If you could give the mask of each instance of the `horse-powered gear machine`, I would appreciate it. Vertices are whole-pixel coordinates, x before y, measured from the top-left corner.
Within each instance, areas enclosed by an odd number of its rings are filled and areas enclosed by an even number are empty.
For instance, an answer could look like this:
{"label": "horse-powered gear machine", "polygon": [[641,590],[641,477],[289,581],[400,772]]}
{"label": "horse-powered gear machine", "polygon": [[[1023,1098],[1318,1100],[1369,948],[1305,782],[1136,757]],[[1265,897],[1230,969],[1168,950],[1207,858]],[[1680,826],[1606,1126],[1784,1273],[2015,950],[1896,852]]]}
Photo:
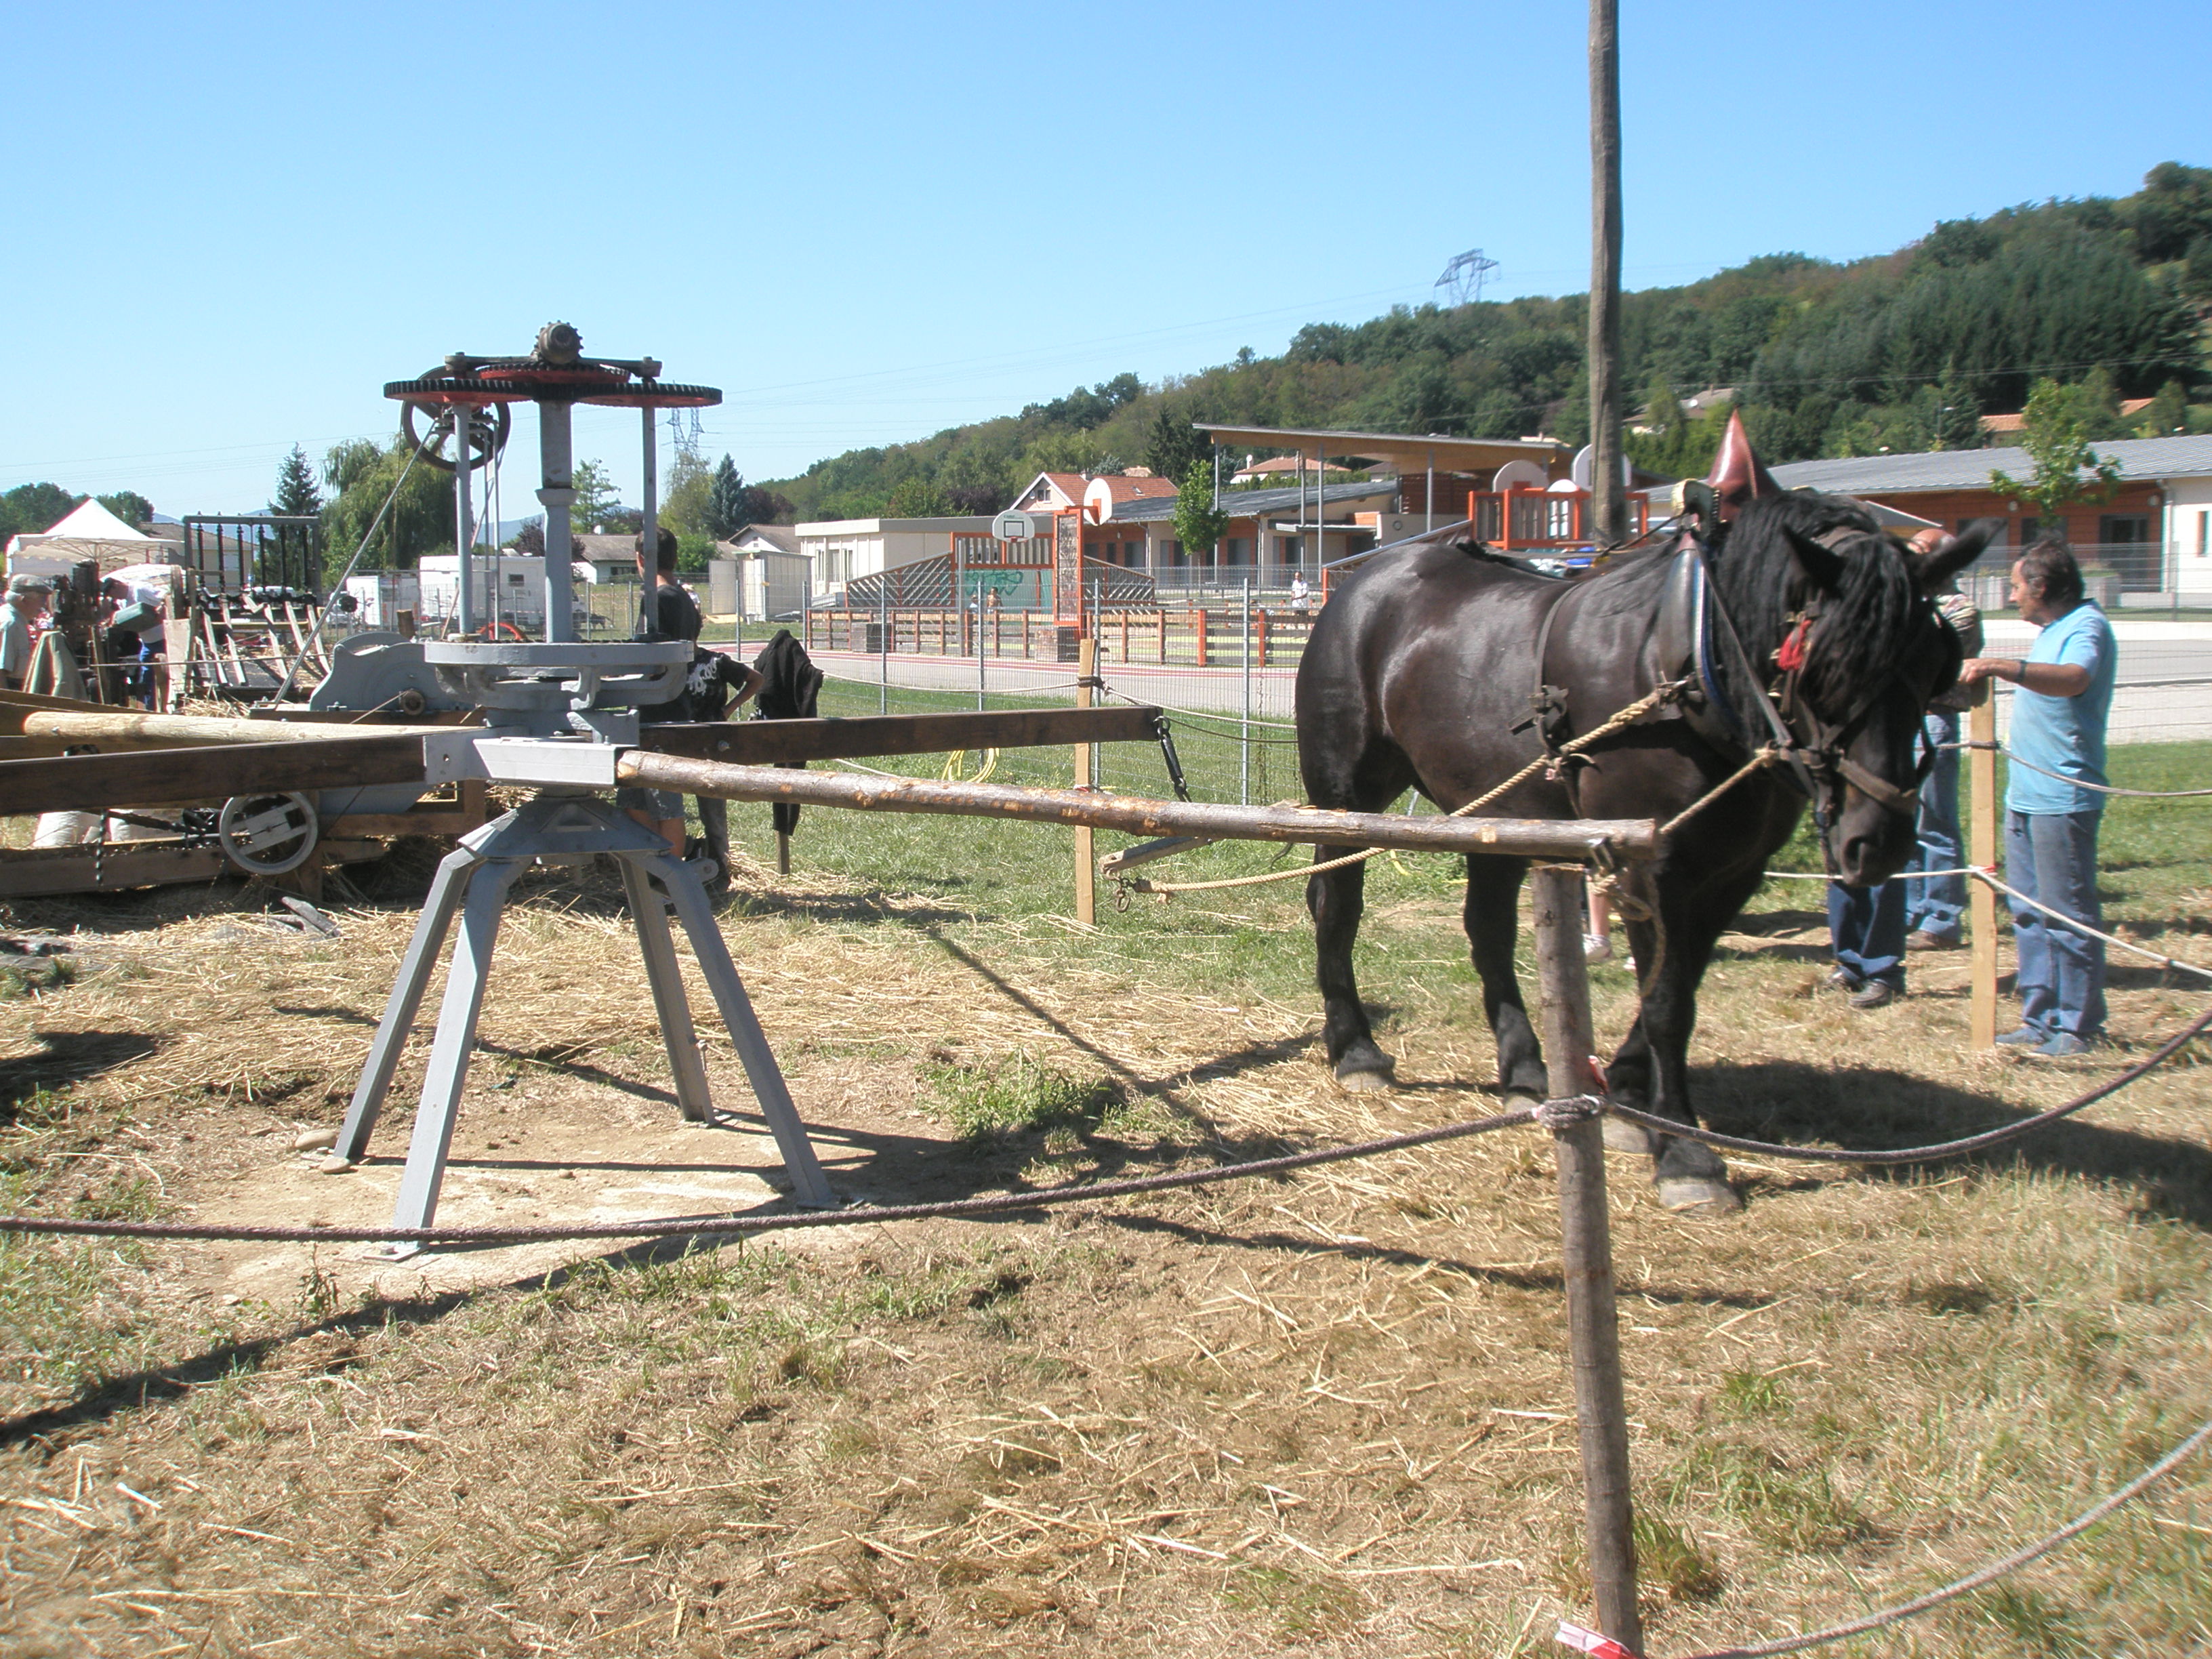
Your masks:
{"label": "horse-powered gear machine", "polygon": [[[443,731],[423,739],[428,782],[480,779],[533,786],[535,798],[471,834],[441,864],[326,1168],[348,1169],[362,1158],[449,930],[460,924],[393,1217],[397,1227],[426,1228],[434,1218],[502,912],[514,879],[533,862],[582,862],[606,854],[618,863],[683,1115],[702,1122],[712,1116],[708,1085],[667,920],[672,906],[691,944],[801,1205],[830,1208],[836,1204],[720,932],[700,877],[655,834],[599,797],[615,787],[617,750],[639,744],[639,709],[679,696],[692,659],[689,641],[580,642],[572,615],[573,406],[579,403],[643,411],[643,524],[657,524],[656,411],[716,404],[719,389],[663,382],[659,362],[587,359],[576,329],[558,322],[543,330],[527,357],[448,356],[442,373],[387,384],[385,394],[439,422],[455,478],[459,590],[454,637],[410,644],[447,698],[482,711],[485,726]],[[537,404],[545,516],[545,638],[541,641],[481,641],[471,565],[471,473],[495,456],[516,403]]]}

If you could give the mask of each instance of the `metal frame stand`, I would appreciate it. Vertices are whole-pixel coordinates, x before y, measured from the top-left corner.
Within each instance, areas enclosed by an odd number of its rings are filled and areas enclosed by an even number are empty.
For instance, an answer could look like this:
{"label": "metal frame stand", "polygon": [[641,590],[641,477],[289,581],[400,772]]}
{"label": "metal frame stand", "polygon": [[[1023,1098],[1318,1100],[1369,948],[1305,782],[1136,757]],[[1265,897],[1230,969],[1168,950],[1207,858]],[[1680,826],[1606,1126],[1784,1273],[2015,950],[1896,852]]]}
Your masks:
{"label": "metal frame stand", "polygon": [[[533,861],[577,862],[605,852],[618,860],[683,1115],[694,1122],[711,1120],[709,1088],[666,916],[673,904],[775,1141],[799,1205],[817,1209],[837,1206],[695,872],[671,854],[665,841],[606,802],[587,796],[549,793],[467,836],[441,863],[405,955],[332,1154],[354,1164],[363,1157],[446,939],[458,915],[460,926],[392,1219],[395,1227],[428,1227],[434,1214],[502,912],[514,880]],[[665,887],[665,898],[648,883],[653,876]]]}

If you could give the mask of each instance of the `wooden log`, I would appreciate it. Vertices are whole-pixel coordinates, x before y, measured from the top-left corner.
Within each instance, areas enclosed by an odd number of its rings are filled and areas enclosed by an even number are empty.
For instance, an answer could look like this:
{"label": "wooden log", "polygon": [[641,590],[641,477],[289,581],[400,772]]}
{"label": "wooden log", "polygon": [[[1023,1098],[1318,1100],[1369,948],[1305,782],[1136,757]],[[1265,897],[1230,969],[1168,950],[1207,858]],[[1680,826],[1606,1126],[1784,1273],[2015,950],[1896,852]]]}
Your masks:
{"label": "wooden log", "polygon": [[1251,806],[1170,801],[1108,793],[744,767],[627,749],[617,763],[622,783],[740,800],[779,801],[851,809],[1009,818],[1109,829],[1146,836],[1180,834],[1227,839],[1583,860],[1600,843],[1620,856],[1642,860],[1656,855],[1660,842],[1654,820],[1541,820],[1350,812],[1299,807]]}
{"label": "wooden log", "polygon": [[1117,741],[1154,741],[1158,709],[1148,707],[970,712],[654,726],[643,730],[640,746],[657,752],[738,764],[769,764],[852,757]]}
{"label": "wooden log", "polygon": [[[101,750],[154,750],[190,746],[252,744],[256,745],[358,741],[366,729],[337,725],[185,714],[161,714],[116,709],[82,712],[72,709],[9,709],[0,713],[0,729],[13,728],[27,738],[56,738]],[[416,736],[437,726],[396,728]],[[377,736],[391,735],[396,729],[389,725],[374,728]]]}
{"label": "wooden log", "polygon": [[57,811],[95,811],[110,806],[219,801],[231,796],[417,781],[426,776],[421,737],[380,733],[300,743],[263,743],[0,762],[0,805],[9,813],[32,814]]}
{"label": "wooden log", "polygon": [[[1636,1585],[1627,1432],[1611,1251],[1601,1124],[1594,1113],[1553,1127],[1562,1232],[1562,1261],[1584,1493],[1587,1553],[1600,1628],[1636,1654],[1644,1650]],[[1553,865],[1532,872],[1532,898],[1549,1091],[1562,1100],[1594,1091],[1592,1024],[1581,918],[1582,871]]]}
{"label": "wooden log", "polygon": [[[1997,1032],[1998,944],[1996,895],[1981,881],[1969,882],[1971,952],[1970,1046],[1979,1050],[1993,1048]],[[1998,823],[1995,753],[1986,747],[1967,750],[1970,798],[1969,862],[1978,868],[1991,868],[1996,864]],[[1968,737],[1978,744],[1996,742],[1995,699],[1992,694],[1968,711]]]}

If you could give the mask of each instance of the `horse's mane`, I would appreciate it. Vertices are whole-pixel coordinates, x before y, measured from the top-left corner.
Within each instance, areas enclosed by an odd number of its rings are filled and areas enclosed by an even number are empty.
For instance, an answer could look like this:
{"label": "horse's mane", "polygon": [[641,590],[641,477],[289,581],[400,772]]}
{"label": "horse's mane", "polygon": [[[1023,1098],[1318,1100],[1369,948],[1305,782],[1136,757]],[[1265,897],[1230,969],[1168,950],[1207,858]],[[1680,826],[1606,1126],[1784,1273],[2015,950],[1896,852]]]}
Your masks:
{"label": "horse's mane", "polygon": [[1715,565],[1717,586],[1753,664],[1762,664],[1779,644],[1796,614],[1817,595],[1793,554],[1788,532],[1814,538],[1839,529],[1866,532],[1865,537],[1837,538],[1834,549],[1843,565],[1842,580],[1833,594],[1820,594],[1821,619],[1808,638],[1802,686],[1808,701],[1830,714],[1850,705],[1863,688],[1886,677],[1905,653],[1929,613],[1909,564],[1863,503],[1847,498],[1804,491],[1751,500],[1730,527]]}

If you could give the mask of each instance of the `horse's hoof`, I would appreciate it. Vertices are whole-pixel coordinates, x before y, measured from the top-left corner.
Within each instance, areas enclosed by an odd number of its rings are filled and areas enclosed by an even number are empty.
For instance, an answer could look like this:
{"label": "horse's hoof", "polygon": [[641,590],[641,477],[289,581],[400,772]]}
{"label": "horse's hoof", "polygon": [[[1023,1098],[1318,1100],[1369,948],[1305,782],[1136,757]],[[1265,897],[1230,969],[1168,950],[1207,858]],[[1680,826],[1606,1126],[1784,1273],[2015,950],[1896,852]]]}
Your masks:
{"label": "horse's hoof", "polygon": [[1697,1211],[1716,1215],[1741,1209],[1741,1199],[1725,1180],[1699,1176],[1664,1178],[1656,1182],[1656,1195],[1662,1207],[1673,1212]]}
{"label": "horse's hoof", "polygon": [[1348,1091],[1366,1091],[1388,1090],[1395,1086],[1394,1073],[1388,1068],[1377,1069],[1372,1066],[1360,1066],[1353,1069],[1340,1070],[1336,1074],[1336,1080],[1340,1087]]}
{"label": "horse's hoof", "polygon": [[1608,1113],[1601,1118],[1603,1141],[1607,1151],[1644,1156],[1651,1156],[1653,1150],[1650,1133],[1642,1125]]}

